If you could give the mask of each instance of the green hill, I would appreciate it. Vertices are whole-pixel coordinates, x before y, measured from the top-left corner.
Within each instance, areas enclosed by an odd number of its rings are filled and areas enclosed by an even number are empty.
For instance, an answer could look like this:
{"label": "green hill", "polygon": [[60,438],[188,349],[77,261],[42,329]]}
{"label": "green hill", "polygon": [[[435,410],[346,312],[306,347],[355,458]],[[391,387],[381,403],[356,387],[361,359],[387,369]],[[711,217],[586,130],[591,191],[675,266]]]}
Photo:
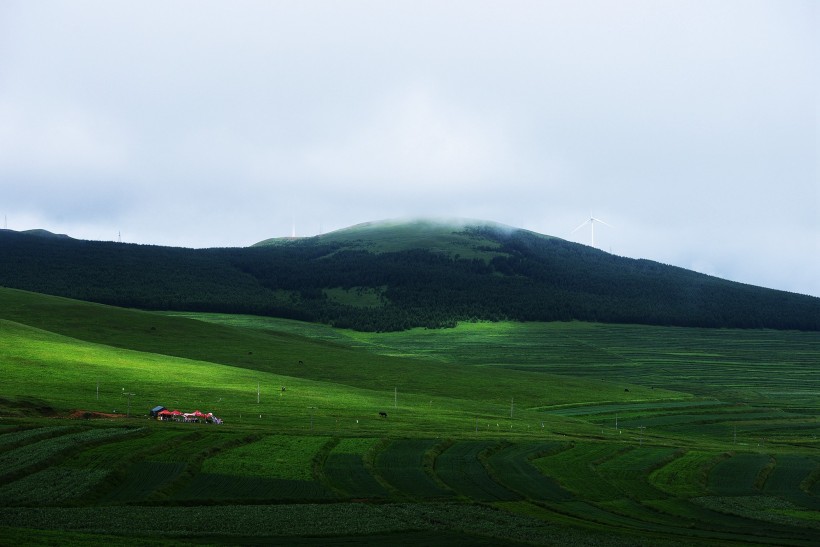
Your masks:
{"label": "green hill", "polygon": [[9,231],[0,234],[4,259],[0,264],[0,285],[113,305],[146,309],[244,313],[305,320],[367,331],[392,331],[418,327],[451,327],[463,321],[564,321],[571,320],[659,325],[820,330],[820,299],[732,282],[656,262],[618,257],[581,244],[497,224],[475,221],[456,223],[418,221],[369,223],[310,238],[286,238],[264,241],[250,248],[190,249],[36,237]]}

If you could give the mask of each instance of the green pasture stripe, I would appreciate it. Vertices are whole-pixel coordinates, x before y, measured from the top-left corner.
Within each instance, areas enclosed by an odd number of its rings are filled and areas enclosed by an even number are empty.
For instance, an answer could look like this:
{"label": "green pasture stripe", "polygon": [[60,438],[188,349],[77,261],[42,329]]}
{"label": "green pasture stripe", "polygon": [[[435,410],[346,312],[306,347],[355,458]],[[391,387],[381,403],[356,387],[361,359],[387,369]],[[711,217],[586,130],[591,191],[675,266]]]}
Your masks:
{"label": "green pasture stripe", "polygon": [[424,470],[423,464],[425,453],[436,445],[439,441],[428,439],[398,439],[390,442],[390,444],[376,456],[374,464],[374,471],[401,494],[413,497],[436,497],[451,496],[452,492],[443,489],[431,479]]}
{"label": "green pasture stripe", "polygon": [[128,538],[113,535],[113,532],[108,534],[86,533],[61,530],[39,530],[28,528],[12,528],[0,524],[0,544],[7,545],[17,545],[31,547],[47,547],[69,545],[73,547],[115,547],[120,545],[130,547],[190,547],[190,542],[179,540],[165,539],[159,540],[155,537],[138,537],[132,536]]}
{"label": "green pasture stripe", "polygon": [[650,473],[672,459],[678,453],[677,449],[665,447],[639,446],[618,454],[594,467],[596,473],[618,489],[623,496],[635,499],[654,499],[666,497],[665,493],[651,485],[648,478]]}
{"label": "green pasture stripe", "polygon": [[674,531],[675,535],[689,535],[692,533],[688,526],[684,524],[680,516],[668,514],[657,510],[636,499],[621,498],[607,501],[595,502],[594,506],[599,509],[604,510],[614,515],[634,519],[634,521],[644,523],[649,523],[654,530],[660,530],[670,532]]}
{"label": "green pasture stripe", "polygon": [[820,468],[820,459],[788,454],[775,456],[775,466],[766,479],[763,490],[768,494],[780,496],[796,504],[815,511],[820,511],[820,497],[801,490],[801,483],[813,473],[817,473]]}
{"label": "green pasture stripe", "polygon": [[722,514],[684,500],[676,499],[661,500],[647,499],[639,502],[621,499],[592,504],[579,502],[571,502],[561,506],[581,517],[604,524],[636,530],[641,530],[641,537],[648,532],[655,532],[659,534],[671,534],[680,538],[689,538],[689,542],[700,543],[705,540],[724,542],[759,542],[780,544],[780,541],[771,541],[768,537],[796,539],[799,544],[809,536],[802,530],[790,526],[766,525],[751,519],[740,516]]}
{"label": "green pasture stripe", "polygon": [[612,503],[592,503],[584,501],[570,501],[559,504],[558,509],[565,513],[587,522],[605,526],[620,531],[629,531],[633,533],[637,530],[641,530],[640,537],[645,537],[649,534],[661,534],[673,536],[682,534],[687,537],[702,535],[697,530],[690,532],[682,528],[677,528],[674,523],[670,523],[657,515],[650,520],[643,519],[643,511],[636,507],[626,508],[623,500],[617,500],[617,506],[613,506]]}
{"label": "green pasture stripe", "polygon": [[49,437],[53,437],[66,434],[73,431],[77,431],[77,427],[67,426],[53,426],[49,427],[40,427],[0,434],[0,448],[7,449],[12,446],[25,444],[37,441]]}
{"label": "green pasture stripe", "polygon": [[331,449],[331,454],[350,454],[363,456],[382,440],[375,438],[346,437],[338,440],[338,443]]}
{"label": "green pasture stripe", "polygon": [[328,437],[306,436],[268,435],[259,440],[220,452],[215,456],[206,459],[202,466],[202,473],[297,480],[310,482],[313,478],[311,461],[314,456],[328,441]]}
{"label": "green pasture stripe", "polygon": [[53,466],[10,483],[0,486],[0,505],[30,505],[34,506],[55,505],[81,496],[105,480],[109,472],[103,469],[75,469],[58,466]]}
{"label": "green pasture stripe", "polygon": [[635,537],[553,525],[540,519],[476,504],[437,503],[423,504],[306,503],[301,504],[235,505],[160,507],[139,506],[98,508],[10,508],[4,511],[4,521],[0,529],[0,538],[11,536],[14,528],[32,528],[37,536],[44,538],[42,530],[65,530],[69,541],[80,536],[71,534],[109,534],[115,539],[99,536],[102,540],[119,541],[140,545],[148,538],[158,542],[188,540],[197,543],[200,537],[208,544],[233,543],[299,544],[313,540],[318,545],[334,544],[337,537],[344,544],[415,545],[519,545],[565,545],[570,544],[585,545],[602,544],[617,547],[635,546]]}
{"label": "green pasture stripe", "polygon": [[320,483],[307,480],[299,480],[206,473],[199,473],[188,484],[173,495],[173,499],[180,501],[195,501],[206,502],[212,500],[217,500],[221,502],[238,501],[268,500],[275,501],[304,501],[329,500],[336,497],[333,493]]}
{"label": "green pasture stripe", "polygon": [[140,435],[127,438],[114,438],[104,444],[88,448],[73,454],[60,464],[64,466],[91,469],[112,469],[118,467],[122,462],[142,458],[150,458],[160,453],[164,450],[178,450],[181,443],[190,432],[168,430],[164,431],[153,428],[140,431]]}
{"label": "green pasture stripe", "polygon": [[560,483],[561,487],[573,493],[575,498],[580,499],[601,501],[615,499],[622,497],[621,491],[605,477],[596,473],[594,469],[596,465],[613,457],[626,448],[617,444],[601,443],[589,443],[579,442],[567,449],[538,459],[533,462],[544,474],[554,478]]}
{"label": "green pasture stripe", "polygon": [[786,512],[795,507],[790,502],[777,497],[757,495],[753,496],[705,496],[692,500],[704,508],[706,512],[702,521],[706,525],[718,528],[725,528],[729,526],[738,530],[738,534],[746,533],[748,542],[776,544],[816,545],[819,527],[809,519],[801,519],[788,516]]}
{"label": "green pasture stripe", "polygon": [[336,534],[389,532],[414,529],[388,513],[366,504],[345,504],[253,505],[233,505],[198,507],[153,507],[147,506],[106,508],[102,513],[99,508],[53,508],[44,510],[10,509],[4,512],[4,525],[45,529],[103,533],[127,536],[131,535],[176,538],[209,534],[218,537],[281,537]]}
{"label": "green pasture stripe", "polygon": [[709,474],[708,484],[709,490],[718,495],[746,495],[760,493],[757,484],[760,474],[771,463],[771,457],[767,454],[740,453],[719,462],[712,468]]}
{"label": "green pasture stripe", "polygon": [[219,426],[206,426],[194,424],[189,425],[194,428],[183,435],[175,438],[172,443],[162,443],[157,445],[157,449],[146,456],[147,460],[153,461],[174,463],[178,462],[187,463],[203,456],[211,454],[216,449],[242,441],[247,435],[237,431],[212,429]]}
{"label": "green pasture stripe", "polygon": [[388,496],[388,492],[374,477],[365,464],[366,454],[382,441],[376,438],[342,438],[333,448],[326,458],[322,470],[326,479],[331,486],[351,498],[383,498]]}
{"label": "green pasture stripe", "polygon": [[651,410],[654,411],[663,411],[673,409],[710,408],[715,407],[721,407],[729,404],[715,401],[701,401],[660,401],[645,403],[618,403],[593,405],[575,406],[564,408],[547,408],[543,410],[549,414],[565,416],[608,415],[613,415],[618,412],[630,412]]}
{"label": "green pasture stripe", "polygon": [[138,502],[146,499],[157,490],[168,484],[177,478],[186,467],[185,463],[141,461],[128,468],[125,479],[103,498],[102,503],[115,503]]}
{"label": "green pasture stripe", "polygon": [[730,412],[711,414],[680,414],[656,416],[649,415],[638,417],[631,417],[619,418],[619,425],[624,428],[633,428],[641,426],[656,428],[673,431],[691,426],[698,426],[703,424],[720,423],[741,424],[746,421],[759,420],[773,420],[785,418],[786,413],[775,411],[766,412]]}
{"label": "green pasture stripe", "polygon": [[388,496],[387,490],[377,481],[366,467],[361,454],[341,453],[331,452],[325,461],[323,468],[326,479],[332,487],[342,492],[349,498],[384,498]]}
{"label": "green pasture stripe", "polygon": [[[672,498],[661,500],[647,500],[642,503],[658,511],[678,518],[681,523],[694,530],[694,534],[708,536],[745,543],[782,545],[786,539],[788,544],[811,545],[811,537],[815,534],[809,530],[787,523],[776,523],[759,519],[758,517],[729,510],[714,501],[727,498],[707,497],[694,498],[694,501]],[[732,497],[734,501],[742,498]],[[754,497],[760,499],[760,495]]]}
{"label": "green pasture stripe", "polygon": [[492,470],[494,478],[507,488],[534,500],[562,501],[575,498],[572,494],[560,486],[553,474],[548,471],[544,474],[538,470],[544,468],[533,465],[533,459],[542,454],[559,450],[564,446],[560,442],[524,442],[507,446],[489,456],[487,461]]}
{"label": "green pasture stripe", "polygon": [[93,429],[77,433],[68,434],[43,440],[8,451],[0,454],[0,472],[7,476],[34,465],[40,464],[54,457],[70,451],[75,450],[85,444],[104,441],[123,435],[133,434],[135,430],[126,428],[106,428],[102,429]]}
{"label": "green pasture stripe", "polygon": [[810,474],[820,468],[820,460],[804,456],[792,455],[775,455],[775,467],[767,477],[764,486],[764,491],[770,494],[783,494],[793,490],[799,490],[801,482],[807,478]]}
{"label": "green pasture stripe", "polygon": [[490,441],[460,441],[452,445],[435,459],[435,472],[442,481],[455,491],[468,498],[481,501],[506,501],[518,499],[521,497],[505,488],[491,478],[486,469],[480,460],[480,454],[497,443]]}
{"label": "green pasture stripe", "polygon": [[649,474],[649,481],[652,485],[665,492],[676,496],[691,497],[702,495],[705,491],[709,471],[721,458],[720,454],[711,451],[689,450]]}

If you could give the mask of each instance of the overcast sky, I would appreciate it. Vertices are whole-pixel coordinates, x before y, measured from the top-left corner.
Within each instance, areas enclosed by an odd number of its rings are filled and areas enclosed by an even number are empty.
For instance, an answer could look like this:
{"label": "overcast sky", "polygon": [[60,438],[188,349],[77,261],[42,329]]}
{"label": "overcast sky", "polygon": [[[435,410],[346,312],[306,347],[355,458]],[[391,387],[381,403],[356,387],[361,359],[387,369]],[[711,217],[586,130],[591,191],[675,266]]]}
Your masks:
{"label": "overcast sky", "polygon": [[820,11],[814,0],[404,1],[5,1],[0,2],[0,213],[11,230],[40,228],[77,237],[193,247],[244,246],[274,236],[313,235],[372,220],[411,217],[465,217],[489,220],[589,244],[590,228],[572,231],[592,214],[611,226],[596,225],[595,246],[615,254],[655,260],[738,281],[820,296],[820,149],[818,143],[818,43]]}

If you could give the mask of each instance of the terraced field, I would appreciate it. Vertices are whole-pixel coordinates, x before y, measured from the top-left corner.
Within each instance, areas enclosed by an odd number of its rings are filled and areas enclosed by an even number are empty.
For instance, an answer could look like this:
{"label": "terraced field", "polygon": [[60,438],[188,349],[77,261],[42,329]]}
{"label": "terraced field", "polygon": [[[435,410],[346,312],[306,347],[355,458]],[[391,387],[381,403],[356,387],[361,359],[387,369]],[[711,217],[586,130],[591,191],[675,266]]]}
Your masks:
{"label": "terraced field", "polygon": [[[582,519],[620,531],[638,528],[658,535],[710,541],[730,537],[743,541],[753,538],[762,524],[747,511],[735,508],[733,517],[718,511],[728,496],[743,498],[745,507],[754,507],[749,500],[783,499],[788,505],[781,511],[783,523],[765,522],[767,536],[792,544],[808,544],[819,522],[810,516],[820,500],[813,492],[820,464],[814,457],[755,452],[732,454],[702,451],[689,452],[670,446],[602,442],[516,442],[499,445],[497,441],[457,439],[443,446],[437,439],[341,438],[334,442],[325,437],[286,436],[271,434],[243,436],[213,429],[188,433],[181,426],[146,428],[99,427],[71,433],[66,429],[45,426],[0,434],[0,444],[18,447],[4,456],[8,459],[43,450],[43,437],[61,433],[47,444],[62,447],[55,439],[97,440],[97,445],[78,443],[61,463],[38,470],[39,459],[22,458],[16,469],[32,470],[4,483],[0,498],[7,507],[57,505],[88,498],[89,491],[95,490],[97,502],[106,505],[163,499],[163,493],[180,502],[223,500],[221,505],[264,501],[278,503],[360,498],[428,503],[442,499],[509,503],[518,500],[541,505],[560,521],[571,518]],[[141,454],[139,461],[108,459],[109,466],[99,466],[101,455],[125,454],[129,449]],[[223,436],[220,451],[205,450],[203,440]],[[259,466],[248,463],[269,452],[275,455]],[[699,522],[697,530],[679,526],[681,522]],[[327,450],[319,468],[310,463]],[[122,476],[118,481],[103,481],[111,474]],[[25,520],[23,513],[14,513],[17,521]],[[277,452],[295,456],[276,458]]]}
{"label": "terraced field", "polygon": [[[0,545],[320,544],[577,545],[816,545],[820,532],[820,379],[814,370],[820,359],[820,335],[812,333],[686,329],[575,324],[471,324],[441,331],[363,334],[285,320],[209,315],[205,321],[101,307],[61,300],[53,306],[39,297],[31,301],[38,327],[3,319],[0,306],[0,372]],[[160,403],[179,408],[209,410],[226,419],[223,425],[149,420],[147,410]],[[29,301],[17,295],[17,316]]]}
{"label": "terraced field", "polygon": [[[81,522],[67,524],[61,507],[94,497],[96,506],[108,507],[149,501],[187,504],[208,502],[213,516],[261,502],[308,510],[310,502],[372,498],[390,505],[412,499],[417,504],[468,501],[500,504],[509,520],[521,519],[546,538],[546,522],[527,515],[543,510],[556,522],[583,521],[618,534],[636,530],[664,541],[751,541],[765,537],[782,544],[809,545],[820,528],[820,519],[815,518],[820,499],[812,490],[820,473],[820,462],[815,457],[762,451],[735,453],[684,450],[670,446],[603,442],[508,442],[456,439],[444,444],[438,439],[330,438],[266,434],[240,436],[202,426],[188,434],[183,427],[154,424],[149,428],[98,427],[71,432],[74,428],[37,427],[0,434],[0,444],[18,446],[4,458],[21,457],[16,477],[0,486],[0,499],[5,507],[43,507],[35,516],[10,511],[17,525],[50,528],[38,515],[53,505],[53,525],[80,532],[86,528]],[[29,459],[25,454],[43,451],[43,436],[50,440],[46,446],[64,446],[55,439],[81,439],[62,462],[40,469],[41,459]],[[383,519],[370,531],[397,532],[408,526],[406,517],[393,521]],[[109,458],[105,467],[99,464],[101,455],[124,454],[128,449],[140,453],[138,461]],[[221,437],[221,450],[204,449],[203,439]],[[105,534],[120,534],[116,518],[110,526],[101,525]],[[345,534],[362,533],[357,523],[342,527]],[[775,513],[757,514],[774,503],[780,509]],[[154,461],[155,453],[167,460],[172,451],[178,461]],[[324,518],[340,510],[328,505]],[[154,531],[171,530],[160,525]],[[259,467],[250,463],[261,458]]]}

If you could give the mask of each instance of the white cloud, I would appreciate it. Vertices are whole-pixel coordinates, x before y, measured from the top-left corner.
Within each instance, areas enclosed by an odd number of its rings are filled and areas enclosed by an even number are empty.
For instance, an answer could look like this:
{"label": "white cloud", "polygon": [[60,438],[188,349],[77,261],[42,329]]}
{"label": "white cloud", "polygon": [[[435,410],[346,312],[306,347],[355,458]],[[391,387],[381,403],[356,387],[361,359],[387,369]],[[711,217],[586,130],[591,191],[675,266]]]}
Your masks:
{"label": "white cloud", "polygon": [[53,108],[44,111],[39,104],[27,104],[25,100],[11,100],[0,96],[0,171],[23,172],[30,175],[38,172],[55,178],[61,173],[78,171],[96,173],[110,172],[129,169],[130,153],[130,144],[118,127],[94,112],[72,107]]}
{"label": "white cloud", "polygon": [[320,142],[318,146],[304,151],[301,159],[309,175],[337,183],[351,184],[356,188],[370,191],[403,194],[422,192],[434,194],[461,192],[505,178],[514,158],[502,124],[448,102],[423,87],[416,87],[398,96],[390,97],[365,114],[350,134],[344,134],[332,142]]}

